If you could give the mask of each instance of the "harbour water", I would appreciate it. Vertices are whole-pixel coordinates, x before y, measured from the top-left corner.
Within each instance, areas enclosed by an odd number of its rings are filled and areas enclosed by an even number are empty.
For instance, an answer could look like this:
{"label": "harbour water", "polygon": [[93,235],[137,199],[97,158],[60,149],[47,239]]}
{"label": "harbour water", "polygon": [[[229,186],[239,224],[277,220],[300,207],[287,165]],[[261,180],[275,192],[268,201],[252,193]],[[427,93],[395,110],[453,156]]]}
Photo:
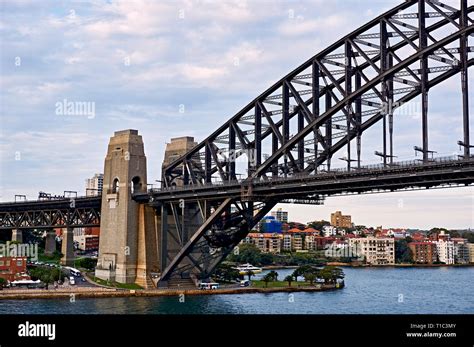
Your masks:
{"label": "harbour water", "polygon": [[[254,294],[189,296],[183,297],[125,298],[76,299],[75,303],[67,299],[8,300],[0,301],[0,314],[474,314],[474,267],[442,267],[440,268],[344,268],[346,285],[344,289],[330,292]],[[294,270],[283,269],[278,271],[280,280]]]}

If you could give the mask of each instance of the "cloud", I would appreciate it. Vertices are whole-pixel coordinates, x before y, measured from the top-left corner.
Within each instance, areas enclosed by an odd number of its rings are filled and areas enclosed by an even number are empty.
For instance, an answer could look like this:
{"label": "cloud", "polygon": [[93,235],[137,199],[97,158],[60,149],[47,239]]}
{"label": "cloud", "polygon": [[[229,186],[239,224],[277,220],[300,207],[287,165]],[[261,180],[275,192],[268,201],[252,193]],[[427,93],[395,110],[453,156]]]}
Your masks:
{"label": "cloud", "polygon": [[[337,40],[387,9],[399,4],[399,0],[375,1],[345,0],[327,2],[322,0],[291,2],[243,1],[152,1],[140,0],[56,2],[46,1],[2,2],[0,61],[1,65],[0,94],[1,99],[0,158],[4,193],[0,199],[9,200],[14,192],[27,190],[34,194],[39,190],[60,192],[64,189],[83,190],[84,179],[101,170],[108,139],[116,129],[137,128],[145,139],[150,180],[159,178],[165,142],[172,136],[192,135],[201,140],[266,89],[300,64]],[[458,117],[452,103],[459,101],[458,81],[454,79],[433,90],[433,126],[458,131],[458,123],[451,125],[450,120]],[[413,158],[413,145],[419,143],[419,120],[404,116],[396,118],[397,154]],[[96,102],[96,117],[59,117],[54,114],[54,103],[63,99]],[[449,152],[453,148],[437,129],[429,129],[434,133],[431,139],[440,152]],[[363,142],[363,146],[380,150],[380,134],[375,128]],[[375,160],[373,150],[368,152],[364,164]],[[14,161],[15,151],[22,152],[22,161]],[[340,200],[341,207],[350,206],[353,200]],[[15,57],[21,57],[21,66],[15,66]],[[465,214],[469,206],[459,207]]]}

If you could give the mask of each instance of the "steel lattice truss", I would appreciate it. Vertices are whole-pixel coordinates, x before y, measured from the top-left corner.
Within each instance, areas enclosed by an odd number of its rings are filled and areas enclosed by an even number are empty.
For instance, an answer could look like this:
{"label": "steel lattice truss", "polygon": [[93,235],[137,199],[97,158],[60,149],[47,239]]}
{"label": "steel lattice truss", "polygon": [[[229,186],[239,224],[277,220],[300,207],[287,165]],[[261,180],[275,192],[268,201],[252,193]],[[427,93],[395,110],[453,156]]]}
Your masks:
{"label": "steel lattice truss", "polygon": [[56,201],[35,201],[23,203],[5,203],[1,204],[0,213],[0,229],[33,229],[44,228],[48,229],[53,228],[80,227],[96,227],[100,226],[100,197],[67,199]]}
{"label": "steel lattice truss", "polygon": [[[167,249],[168,258],[162,255],[162,262],[165,266],[161,281],[192,272],[207,277],[216,265],[229,253],[248,232],[281,199],[269,199],[252,195],[252,188],[255,182],[270,182],[276,179],[305,175],[313,175],[330,170],[333,157],[339,150],[345,150],[348,171],[361,169],[361,143],[364,132],[376,124],[382,124],[380,151],[376,153],[387,167],[394,164],[393,133],[394,111],[409,101],[421,96],[422,109],[421,113],[422,129],[418,151],[422,153],[423,163],[429,163],[431,152],[428,139],[428,94],[430,89],[458,73],[462,76],[462,113],[464,138],[459,142],[464,148],[464,158],[470,158],[468,91],[468,69],[474,62],[474,46],[470,45],[474,29],[472,16],[473,6],[467,7],[467,0],[460,0],[457,9],[437,0],[409,0],[373,20],[330,46],[287,75],[254,100],[211,135],[182,157],[163,170],[164,188],[183,189],[208,185],[217,182],[240,182],[242,189],[241,198],[198,199],[194,202],[168,203],[163,204],[162,218],[167,220],[164,230],[166,240],[174,239],[174,250]],[[201,226],[185,231],[184,212],[189,205],[196,211],[195,224]]]}

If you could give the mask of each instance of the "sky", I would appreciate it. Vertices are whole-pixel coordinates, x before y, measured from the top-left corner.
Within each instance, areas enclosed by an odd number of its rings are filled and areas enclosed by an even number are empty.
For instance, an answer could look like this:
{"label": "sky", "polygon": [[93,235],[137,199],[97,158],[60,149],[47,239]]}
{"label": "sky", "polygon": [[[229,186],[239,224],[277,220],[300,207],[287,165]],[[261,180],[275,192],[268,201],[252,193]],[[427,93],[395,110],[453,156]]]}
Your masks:
{"label": "sky", "polygon": [[[102,171],[109,138],[116,130],[135,128],[143,136],[148,163],[149,183],[159,178],[165,145],[172,137],[194,136],[199,142],[268,87],[322,49],[387,10],[399,4],[402,0],[224,1],[142,1],[138,0],[112,1],[0,1],[0,201],[12,201],[15,194],[26,194],[29,199],[35,199],[40,190],[60,195],[66,189],[84,194],[86,178]],[[328,218],[336,209],[352,215],[355,223],[374,226],[425,228],[439,227],[474,228],[474,192],[472,187],[451,189],[328,198],[324,206],[281,205],[289,211],[291,220],[303,222]],[[459,78],[455,77],[434,89],[430,95],[430,138],[439,155],[460,154],[456,141],[461,139]],[[419,134],[419,112],[415,110],[395,123],[396,153],[401,160],[414,159],[413,147]],[[64,101],[86,102],[94,107],[93,115],[70,115],[56,111]],[[458,0],[444,1],[457,7]],[[364,164],[378,163],[374,158]]]}

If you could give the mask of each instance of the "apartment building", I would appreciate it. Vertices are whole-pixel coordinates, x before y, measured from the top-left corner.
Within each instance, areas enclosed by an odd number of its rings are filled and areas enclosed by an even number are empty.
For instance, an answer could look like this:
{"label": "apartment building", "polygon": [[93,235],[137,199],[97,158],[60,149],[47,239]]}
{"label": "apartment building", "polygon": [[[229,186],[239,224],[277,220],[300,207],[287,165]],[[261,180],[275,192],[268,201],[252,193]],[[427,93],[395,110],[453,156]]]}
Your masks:
{"label": "apartment building", "polygon": [[393,238],[382,238],[369,237],[365,238],[353,238],[349,239],[349,244],[352,249],[357,249],[365,258],[366,263],[374,265],[390,265],[395,264],[395,244]]}

